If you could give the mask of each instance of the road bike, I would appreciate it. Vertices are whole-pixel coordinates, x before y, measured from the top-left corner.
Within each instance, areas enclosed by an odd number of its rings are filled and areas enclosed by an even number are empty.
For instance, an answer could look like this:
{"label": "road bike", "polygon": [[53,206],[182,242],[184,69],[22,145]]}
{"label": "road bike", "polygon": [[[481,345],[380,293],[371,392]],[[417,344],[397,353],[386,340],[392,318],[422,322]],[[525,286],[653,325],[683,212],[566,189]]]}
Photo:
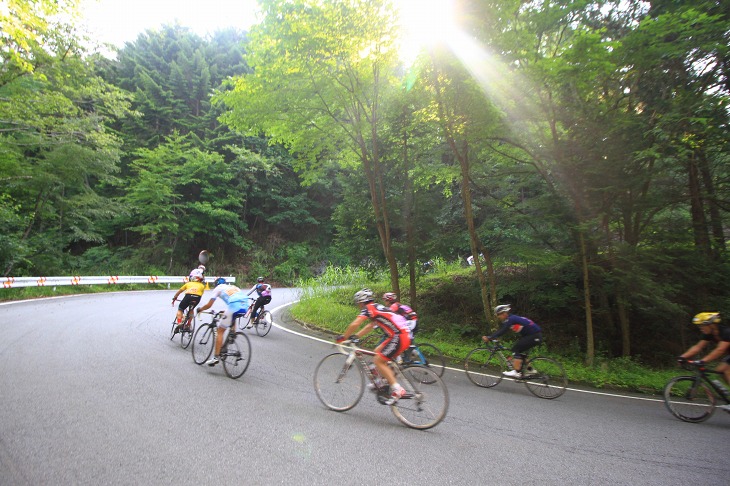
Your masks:
{"label": "road bike", "polygon": [[[249,338],[242,331],[236,331],[235,319],[221,347],[219,358],[223,365],[224,371],[229,378],[237,379],[245,373],[250,363],[251,357],[251,347]],[[192,351],[193,359],[196,364],[201,365],[209,359],[214,350],[218,328],[218,323],[224,315],[223,311],[214,312],[208,311],[204,313],[213,315],[211,323],[202,324],[195,333],[193,340]]]}
{"label": "road bike", "polygon": [[180,334],[180,344],[183,349],[187,349],[191,342],[195,331],[196,324],[195,307],[191,305],[187,309],[183,317],[182,324],[178,327],[177,318],[173,318],[172,327],[170,333],[170,341],[174,338],[176,334]]}
{"label": "road bike", "polygon": [[714,413],[718,400],[730,405],[730,394],[719,380],[711,379],[711,375],[721,375],[717,371],[705,369],[705,366],[684,361],[679,364],[685,370],[692,372],[692,375],[683,375],[672,378],[665,386],[663,392],[664,403],[670,413],[682,421],[694,423],[702,422],[710,418]]}
{"label": "road bike", "polygon": [[400,356],[401,360],[399,364],[406,366],[420,365],[425,366],[433,370],[439,377],[443,376],[446,363],[442,352],[435,345],[428,343],[416,343],[414,340],[409,348],[404,351]]}
{"label": "road bike", "polygon": [[[510,352],[498,340],[491,340],[489,344],[475,348],[467,354],[464,365],[467,376],[471,382],[480,387],[491,388],[502,382],[504,372],[512,369],[511,360],[505,356],[505,351]],[[529,391],[537,397],[547,399],[556,399],[565,392],[567,385],[567,378],[562,365],[555,360],[545,357],[528,358],[525,354],[521,370],[522,372],[520,378],[515,378],[515,382],[524,383]]]}
{"label": "road bike", "polygon": [[[370,383],[379,403],[384,404],[389,397],[388,385],[379,386],[381,378],[376,379],[369,365],[367,358],[374,356],[374,352],[359,347],[356,339],[336,345],[338,351],[324,357],[317,366],[314,375],[314,387],[318,398],[327,408],[339,412],[350,410],[358,404],[362,397],[366,388],[366,379]],[[395,373],[396,379],[406,391],[405,395],[390,406],[392,412],[398,420],[409,427],[417,429],[429,429],[441,422],[446,415],[449,403],[448,391],[443,381],[432,369],[422,366],[401,366],[391,361],[389,364]]]}
{"label": "road bike", "polygon": [[[247,329],[254,328],[256,332],[259,336],[265,336],[270,332],[273,322],[272,314],[263,306],[258,310],[258,314],[255,318],[253,315],[253,309],[256,299],[250,297],[249,307],[247,313],[240,315],[236,318],[239,325],[238,326],[239,329]],[[245,320],[245,325],[240,325],[242,320]]]}

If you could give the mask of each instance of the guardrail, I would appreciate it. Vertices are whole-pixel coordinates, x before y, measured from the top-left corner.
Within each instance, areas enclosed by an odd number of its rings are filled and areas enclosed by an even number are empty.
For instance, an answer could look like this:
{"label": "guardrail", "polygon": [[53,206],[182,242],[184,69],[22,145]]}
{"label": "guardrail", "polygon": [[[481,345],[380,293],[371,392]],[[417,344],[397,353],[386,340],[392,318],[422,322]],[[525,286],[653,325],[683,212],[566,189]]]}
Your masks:
{"label": "guardrail", "polygon": [[[1,277],[2,288],[36,287],[49,286],[82,285],[95,285],[136,284],[149,284],[168,283],[183,284],[190,279],[186,276],[53,276],[51,277]],[[227,283],[235,283],[235,277],[224,277]]]}

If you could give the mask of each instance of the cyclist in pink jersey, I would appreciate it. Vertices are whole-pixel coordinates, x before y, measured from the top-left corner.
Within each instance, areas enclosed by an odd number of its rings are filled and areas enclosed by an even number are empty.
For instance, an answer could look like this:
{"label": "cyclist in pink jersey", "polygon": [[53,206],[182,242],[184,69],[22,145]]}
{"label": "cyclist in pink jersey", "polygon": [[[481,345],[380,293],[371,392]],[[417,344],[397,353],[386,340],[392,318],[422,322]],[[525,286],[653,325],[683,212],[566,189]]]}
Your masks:
{"label": "cyclist in pink jersey", "polygon": [[[392,404],[405,395],[405,391],[396,380],[395,375],[387,362],[394,359],[411,345],[410,333],[404,317],[391,311],[383,305],[374,302],[373,293],[370,289],[363,289],[355,293],[354,300],[361,310],[359,315],[353,320],[344,333],[336,338],[337,343],[345,340],[347,336],[360,338],[375,328],[380,328],[387,338],[375,348],[375,356],[372,362],[382,377],[386,379],[390,386],[390,398],[384,403]],[[360,327],[360,331],[355,332]]]}

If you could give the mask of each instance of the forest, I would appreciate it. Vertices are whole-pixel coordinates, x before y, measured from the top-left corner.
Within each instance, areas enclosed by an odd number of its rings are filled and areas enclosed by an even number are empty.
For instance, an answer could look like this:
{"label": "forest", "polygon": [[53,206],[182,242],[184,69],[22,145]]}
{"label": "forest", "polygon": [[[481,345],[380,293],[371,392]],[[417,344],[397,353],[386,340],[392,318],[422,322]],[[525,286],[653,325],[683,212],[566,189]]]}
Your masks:
{"label": "forest", "polygon": [[[260,0],[261,20],[248,31],[228,29],[203,37],[178,24],[146,31],[111,55],[77,26],[78,0],[8,0],[0,12],[0,267],[4,276],[186,274],[203,247],[213,255],[210,271],[249,280],[261,274],[284,287],[334,268],[357,268],[381,276],[403,300],[432,313],[451,313],[439,321],[471,332],[493,320],[491,307],[510,302],[518,313],[548,324],[554,342],[579,346],[589,363],[595,356],[654,356],[664,348],[674,352],[694,339],[688,324],[695,313],[728,309],[730,273],[727,251],[730,169],[728,134],[730,79],[730,3],[716,0],[653,1],[591,0],[457,0],[454,23],[443,22],[413,59],[405,59],[396,3],[388,0]],[[423,290],[424,262],[463,268]]]}

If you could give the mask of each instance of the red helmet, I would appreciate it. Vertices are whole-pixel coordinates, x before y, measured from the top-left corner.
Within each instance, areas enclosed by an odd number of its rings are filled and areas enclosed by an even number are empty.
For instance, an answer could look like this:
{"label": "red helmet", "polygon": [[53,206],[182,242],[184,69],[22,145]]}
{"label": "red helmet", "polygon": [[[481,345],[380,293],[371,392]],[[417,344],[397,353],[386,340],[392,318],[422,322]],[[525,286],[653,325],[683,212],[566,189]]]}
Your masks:
{"label": "red helmet", "polygon": [[390,292],[383,294],[383,298],[386,302],[393,303],[398,301],[398,297],[395,293],[391,292]]}

